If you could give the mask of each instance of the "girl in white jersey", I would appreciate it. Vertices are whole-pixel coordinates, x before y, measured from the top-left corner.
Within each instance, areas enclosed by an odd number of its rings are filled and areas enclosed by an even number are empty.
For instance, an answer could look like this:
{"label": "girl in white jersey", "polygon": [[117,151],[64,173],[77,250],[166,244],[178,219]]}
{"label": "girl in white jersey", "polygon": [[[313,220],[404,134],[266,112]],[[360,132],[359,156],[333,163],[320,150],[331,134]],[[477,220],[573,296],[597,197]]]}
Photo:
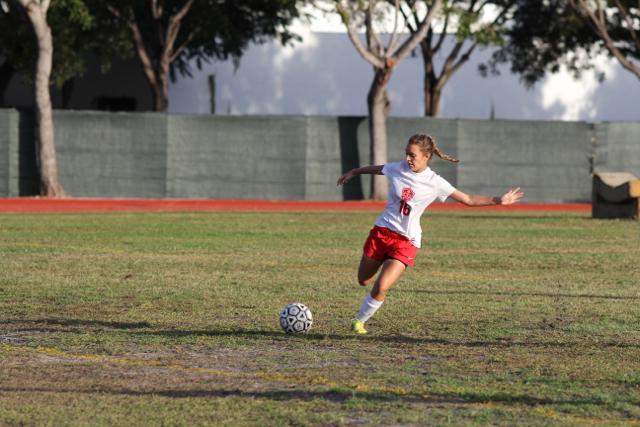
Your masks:
{"label": "girl in white jersey", "polygon": [[352,169],[339,178],[337,184],[343,185],[355,176],[363,174],[378,174],[387,176],[390,188],[387,204],[383,213],[379,216],[364,245],[363,254],[358,271],[358,282],[363,286],[371,284],[378,270],[382,267],[370,293],[363,301],[359,311],[352,323],[352,330],[358,334],[367,334],[364,324],[381,306],[389,289],[399,278],[407,266],[413,266],[417,251],[421,244],[420,218],[427,206],[437,199],[444,201],[449,197],[468,206],[509,205],[517,202],[523,195],[519,188],[512,189],[500,197],[492,197],[466,194],[458,190],[428,167],[428,163],[434,154],[445,160],[457,163],[458,160],[442,153],[431,136],[417,133],[410,138],[406,147],[406,161]]}

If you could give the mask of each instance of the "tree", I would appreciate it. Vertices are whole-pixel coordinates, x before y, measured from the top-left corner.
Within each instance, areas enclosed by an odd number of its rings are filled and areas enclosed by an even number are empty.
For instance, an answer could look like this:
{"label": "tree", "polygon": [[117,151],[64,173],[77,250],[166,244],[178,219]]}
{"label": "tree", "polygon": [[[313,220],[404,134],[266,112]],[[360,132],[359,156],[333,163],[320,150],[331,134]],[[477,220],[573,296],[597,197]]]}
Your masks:
{"label": "tree", "polygon": [[570,4],[585,20],[599,38],[611,56],[617,59],[622,66],[640,79],[640,36],[640,3],[636,0],[623,0],[601,1],[569,0]]}
{"label": "tree", "polygon": [[[434,21],[429,26],[426,36],[419,43],[422,55],[424,70],[423,88],[424,96],[424,116],[438,116],[440,111],[440,101],[443,88],[452,76],[467,62],[477,46],[500,45],[504,43],[505,24],[509,17],[508,13],[512,8],[515,0],[489,1],[467,0],[454,0],[445,2],[442,13],[442,20]],[[403,0],[400,8],[408,29],[412,34],[416,33],[423,23],[426,15],[419,14],[418,7],[422,2],[415,0]],[[448,53],[444,53],[445,59],[439,72],[436,67],[435,58],[445,47],[444,42],[446,38],[452,35],[456,38]],[[496,15],[489,19],[485,18],[489,11]],[[438,35],[434,27],[436,23],[443,27],[437,29]]]}
{"label": "tree", "polygon": [[[50,4],[47,14],[47,21],[53,37],[53,54],[51,76],[51,82],[58,88],[68,87],[71,81],[85,72],[87,59],[91,56],[98,59],[104,72],[111,66],[111,59],[116,56],[124,56],[130,52],[130,42],[126,34],[103,31],[99,24],[103,21],[103,17],[91,15],[83,0],[56,0]],[[24,80],[32,82],[38,55],[37,40],[25,10],[17,4],[17,0],[0,0],[0,23],[0,57],[5,58],[0,68],[0,100],[1,102],[7,85],[14,74],[21,76]]]}
{"label": "tree", "polygon": [[4,95],[10,81],[14,74],[14,69],[12,65],[9,61],[5,59],[3,63],[0,66],[0,108],[4,106]]}
{"label": "tree", "polygon": [[54,130],[51,101],[49,89],[53,54],[53,43],[51,29],[48,24],[47,16],[50,0],[17,0],[24,9],[30,21],[37,40],[38,52],[34,82],[36,106],[36,114],[38,129],[36,141],[38,166],[40,171],[41,195],[48,197],[64,197],[65,193],[59,181],[58,176],[54,137]]}
{"label": "tree", "polygon": [[58,180],[49,88],[52,83],[63,90],[63,105],[69,92],[73,78],[84,73],[87,58],[90,54],[98,58],[104,72],[110,67],[112,57],[124,55],[128,50],[128,38],[124,38],[122,33],[111,33],[103,31],[94,24],[101,19],[91,16],[83,0],[58,0],[54,2],[35,0],[28,1],[16,0],[0,0],[0,55],[5,60],[0,67],[0,105],[3,105],[5,89],[15,73],[35,86],[38,124],[38,134],[36,150],[41,180],[41,194],[51,196],[65,195]]}
{"label": "tree", "polygon": [[260,43],[272,37],[279,37],[285,43],[295,37],[286,28],[297,15],[300,0],[253,0],[240,2],[232,0],[151,0],[146,1],[118,0],[106,2],[98,0],[87,0],[93,10],[106,10],[115,18],[111,24],[115,26],[123,26],[128,29],[135,50],[153,93],[155,111],[167,111],[169,78],[177,72],[184,74],[190,74],[189,63],[194,58],[198,66],[212,58],[226,59],[230,56],[237,62],[250,41]]}
{"label": "tree", "polygon": [[[356,1],[335,0],[336,8],[347,30],[348,36],[355,48],[362,58],[372,65],[374,74],[367,97],[371,154],[371,164],[384,164],[387,160],[387,145],[386,122],[390,106],[386,90],[388,83],[395,68],[401,61],[413,51],[428,32],[432,20],[442,6],[442,0],[434,0],[420,26],[402,42],[399,37],[398,22],[400,12],[399,1],[395,0],[394,26],[385,47],[378,31],[375,27],[376,22],[384,18],[385,14],[375,7],[382,3],[378,0]],[[388,190],[385,182],[382,176],[372,175],[371,199],[386,199]],[[360,40],[357,30],[365,27],[366,45]]]}
{"label": "tree", "polygon": [[638,39],[640,28],[640,11],[637,6],[632,7],[632,0],[613,0],[609,1],[595,0],[588,2],[573,0],[518,0],[507,33],[507,44],[493,54],[491,59],[480,68],[483,73],[491,72],[499,74],[498,65],[509,62],[512,72],[520,74],[522,80],[527,86],[531,86],[544,77],[547,72],[557,72],[563,65],[578,78],[583,71],[594,69],[593,58],[600,54],[606,54],[615,58],[628,70],[637,75],[640,46]]}

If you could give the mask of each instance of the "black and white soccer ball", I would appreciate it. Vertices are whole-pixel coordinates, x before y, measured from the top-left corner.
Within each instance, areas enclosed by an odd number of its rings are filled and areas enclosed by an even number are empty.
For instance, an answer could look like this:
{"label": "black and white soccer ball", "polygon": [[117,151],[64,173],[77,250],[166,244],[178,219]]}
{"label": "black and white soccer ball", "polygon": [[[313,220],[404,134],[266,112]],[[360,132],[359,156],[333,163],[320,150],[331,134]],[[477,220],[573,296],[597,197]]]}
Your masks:
{"label": "black and white soccer ball", "polygon": [[311,328],[313,321],[312,314],[308,307],[300,303],[290,303],[283,308],[280,314],[280,325],[287,334],[292,334],[305,333]]}

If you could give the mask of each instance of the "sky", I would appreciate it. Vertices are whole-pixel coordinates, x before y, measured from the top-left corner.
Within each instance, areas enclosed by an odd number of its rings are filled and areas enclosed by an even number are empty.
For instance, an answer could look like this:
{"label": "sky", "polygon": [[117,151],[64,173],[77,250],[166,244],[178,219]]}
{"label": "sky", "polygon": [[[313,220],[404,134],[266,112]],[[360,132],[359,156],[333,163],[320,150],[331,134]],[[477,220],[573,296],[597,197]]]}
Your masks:
{"label": "sky", "polygon": [[[194,69],[193,78],[180,78],[170,86],[170,112],[205,114],[212,112],[208,78],[215,74],[216,114],[320,115],[367,116],[366,96],[373,77],[372,67],[360,57],[344,32],[342,25],[334,19],[316,19],[309,25],[301,25],[295,29],[304,40],[286,48],[275,42],[250,46],[243,56],[237,69],[228,61],[206,63],[202,70]],[[530,90],[520,83],[518,76],[511,74],[506,66],[502,68],[500,76],[480,77],[478,63],[490,58],[492,49],[476,50],[469,62],[462,67],[444,87],[440,117],[450,118],[486,119],[494,112],[494,118],[520,120],[608,121],[640,121],[640,80],[624,69],[614,60],[603,57],[596,59],[597,69],[605,74],[605,81],[599,82],[594,71],[584,73],[578,80],[564,70],[550,75]],[[415,117],[423,115],[422,74],[422,60],[419,53],[399,63],[389,83],[392,116]]]}

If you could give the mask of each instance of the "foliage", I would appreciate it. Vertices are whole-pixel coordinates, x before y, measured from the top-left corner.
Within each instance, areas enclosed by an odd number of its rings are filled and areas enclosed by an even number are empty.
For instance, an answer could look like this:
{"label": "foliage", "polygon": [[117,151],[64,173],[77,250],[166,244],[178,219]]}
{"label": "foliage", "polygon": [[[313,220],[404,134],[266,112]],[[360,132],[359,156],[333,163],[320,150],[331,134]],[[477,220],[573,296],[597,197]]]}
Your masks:
{"label": "foliage", "polygon": [[[299,38],[288,29],[293,19],[299,16],[300,0],[250,0],[241,2],[230,0],[198,0],[193,3],[178,24],[178,31],[170,53],[176,54],[171,63],[171,73],[175,78],[177,72],[184,75],[191,75],[191,66],[194,62],[198,68],[212,59],[227,59],[231,57],[237,64],[244,51],[250,43],[262,43],[274,37],[279,38],[283,45]],[[139,29],[143,39],[144,48],[154,64],[158,64],[167,46],[169,29],[179,12],[187,4],[188,0],[147,1],[143,0],[121,0],[117,1],[87,0],[91,9],[106,15],[111,10],[119,15],[118,19],[111,20],[110,25],[127,31],[131,39],[130,25],[136,25]],[[131,48],[135,47],[132,40]]]}
{"label": "foliage", "polygon": [[614,57],[626,70],[636,75],[640,79],[640,33],[640,4],[627,0],[600,1],[594,2],[587,0],[569,0],[571,5],[592,29],[610,56]]}
{"label": "foliage", "polygon": [[[109,11],[108,7],[119,8],[127,18],[134,18],[141,30],[146,47],[153,58],[158,59],[166,39],[165,31],[172,16],[185,2],[172,0],[161,2],[162,16],[158,20],[153,19],[150,4],[159,2],[137,1],[69,0],[56,0],[51,3],[47,18],[52,31],[54,46],[52,80],[59,88],[68,80],[85,72],[87,59],[91,55],[98,58],[103,72],[109,70],[113,57],[132,57],[135,53],[135,46],[128,25]],[[272,37],[277,37],[285,44],[298,38],[287,27],[299,15],[298,8],[300,1],[293,0],[245,1],[241,2],[208,0],[197,1],[181,23],[175,44],[185,48],[172,64],[172,72],[178,71],[183,74],[189,74],[193,58],[198,67],[212,58],[226,59],[230,57],[237,63],[248,43],[261,43]],[[26,16],[15,0],[3,0],[4,7],[0,9],[0,57],[4,57],[24,78],[30,81],[37,57],[36,42]]]}
{"label": "foliage", "polygon": [[481,46],[498,45],[504,43],[505,23],[504,15],[501,19],[484,21],[483,19],[489,9],[501,12],[511,9],[512,1],[497,0],[478,3],[474,1],[459,1],[453,0],[448,3],[450,6],[444,9],[445,17],[448,21],[457,23],[454,33],[456,40],[474,42]]}
{"label": "foliage", "polygon": [[[104,33],[99,27],[102,18],[91,13],[83,0],[56,0],[51,3],[47,16],[47,20],[51,28],[54,47],[53,65],[51,80],[59,88],[67,81],[85,72],[87,55],[92,54],[99,58],[104,72],[108,69],[114,55],[123,55],[128,49],[128,40],[123,38],[121,33]],[[24,11],[15,0],[4,0],[6,7],[0,10],[0,53],[26,81],[31,81],[37,58],[37,44],[33,31]]]}
{"label": "foliage", "polygon": [[[512,23],[507,33],[509,41],[507,45],[495,53],[489,62],[482,67],[482,73],[492,72],[498,73],[498,66],[505,63],[510,63],[511,71],[520,75],[523,82],[530,86],[543,78],[547,72],[557,72],[563,64],[578,77],[583,72],[594,68],[593,59],[596,55],[607,52],[611,55],[601,37],[596,33],[594,25],[573,6],[571,1],[563,0],[518,0]],[[640,49],[633,36],[640,28],[630,31],[633,25],[638,26],[640,10],[629,0],[623,1],[609,1],[606,15],[606,26],[616,45],[629,57],[640,59]],[[620,4],[633,15],[632,24],[630,28],[621,13]]]}

